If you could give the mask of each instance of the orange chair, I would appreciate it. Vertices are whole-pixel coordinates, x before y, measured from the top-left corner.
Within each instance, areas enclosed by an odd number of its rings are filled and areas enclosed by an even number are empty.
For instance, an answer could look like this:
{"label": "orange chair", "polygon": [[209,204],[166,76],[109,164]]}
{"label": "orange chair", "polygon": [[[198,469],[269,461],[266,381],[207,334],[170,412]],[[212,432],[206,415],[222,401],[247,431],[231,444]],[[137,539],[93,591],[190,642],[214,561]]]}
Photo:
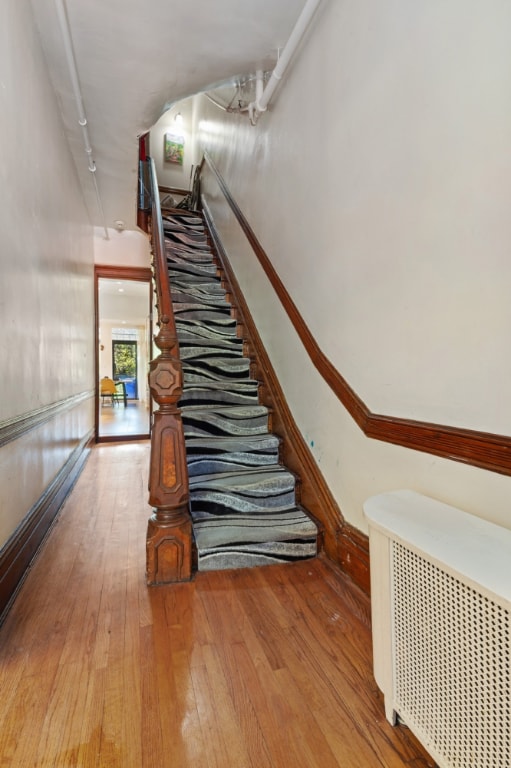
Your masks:
{"label": "orange chair", "polygon": [[100,382],[100,393],[103,406],[108,398],[110,399],[110,404],[113,406],[123,397],[121,393],[117,390],[115,382],[109,377],[105,376]]}

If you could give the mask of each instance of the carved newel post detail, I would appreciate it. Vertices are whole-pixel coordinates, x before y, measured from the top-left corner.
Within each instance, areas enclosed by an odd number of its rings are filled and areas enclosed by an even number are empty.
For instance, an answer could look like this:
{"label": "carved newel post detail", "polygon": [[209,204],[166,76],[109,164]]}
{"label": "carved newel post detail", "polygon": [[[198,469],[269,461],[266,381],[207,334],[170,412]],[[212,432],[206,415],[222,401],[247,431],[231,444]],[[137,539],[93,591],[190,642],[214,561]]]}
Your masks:
{"label": "carved newel post detail", "polygon": [[168,315],[162,315],[160,319],[160,330],[154,341],[162,353],[150,363],[149,384],[151,395],[160,408],[154,412],[152,433],[149,486],[149,504],[155,509],[148,523],[147,542],[147,583],[153,585],[190,580],[192,565],[191,549],[192,529],[189,508],[189,489],[182,420],[177,404],[183,390],[182,367],[178,356],[177,339]]}

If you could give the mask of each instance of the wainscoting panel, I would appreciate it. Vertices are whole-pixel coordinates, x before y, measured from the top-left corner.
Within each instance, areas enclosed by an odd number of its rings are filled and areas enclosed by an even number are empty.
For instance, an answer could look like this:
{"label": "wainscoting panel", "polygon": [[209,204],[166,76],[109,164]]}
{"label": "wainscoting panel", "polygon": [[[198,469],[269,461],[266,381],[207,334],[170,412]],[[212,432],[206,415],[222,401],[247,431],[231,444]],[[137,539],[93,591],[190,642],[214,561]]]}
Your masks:
{"label": "wainscoting panel", "polygon": [[94,393],[90,390],[0,424],[0,543],[0,616],[8,608],[25,573],[81,469],[88,454],[88,447],[93,437],[93,417]]}

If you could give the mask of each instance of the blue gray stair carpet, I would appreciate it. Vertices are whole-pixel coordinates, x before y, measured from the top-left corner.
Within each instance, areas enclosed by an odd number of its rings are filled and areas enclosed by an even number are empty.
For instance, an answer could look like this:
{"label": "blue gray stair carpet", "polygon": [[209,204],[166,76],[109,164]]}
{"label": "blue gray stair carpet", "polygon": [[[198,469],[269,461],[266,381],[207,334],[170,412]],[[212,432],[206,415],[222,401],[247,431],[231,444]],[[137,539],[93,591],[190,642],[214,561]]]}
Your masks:
{"label": "blue gray stair carpet", "polygon": [[201,217],[176,211],[163,217],[166,254],[184,377],[184,391],[180,403],[184,427],[190,486],[191,512],[199,570],[214,570],[265,565],[313,557],[317,551],[318,530],[315,524],[297,502],[297,478],[279,463],[280,440],[269,432],[269,410],[258,402],[259,383],[250,376],[250,360],[244,356],[244,346],[223,287],[216,260],[210,248]]}

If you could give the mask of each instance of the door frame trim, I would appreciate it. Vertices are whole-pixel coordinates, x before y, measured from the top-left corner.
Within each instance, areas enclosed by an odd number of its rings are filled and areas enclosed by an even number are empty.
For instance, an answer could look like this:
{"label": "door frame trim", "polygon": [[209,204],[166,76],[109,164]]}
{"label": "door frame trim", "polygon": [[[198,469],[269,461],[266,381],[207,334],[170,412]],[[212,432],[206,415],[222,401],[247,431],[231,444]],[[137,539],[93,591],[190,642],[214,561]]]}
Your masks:
{"label": "door frame trim", "polygon": [[[130,280],[148,283],[149,287],[149,309],[150,327],[153,327],[153,294],[152,271],[149,267],[132,267],[95,264],[94,269],[94,337],[95,341],[94,358],[95,394],[94,438],[96,443],[103,442],[115,442],[145,439],[149,439],[152,419],[152,400],[149,401],[149,429],[147,433],[137,435],[111,436],[99,436],[99,404],[100,400],[99,383],[99,312],[98,279],[103,278],[119,280]],[[151,335],[150,342],[149,359],[152,359],[152,346],[153,340]]]}

